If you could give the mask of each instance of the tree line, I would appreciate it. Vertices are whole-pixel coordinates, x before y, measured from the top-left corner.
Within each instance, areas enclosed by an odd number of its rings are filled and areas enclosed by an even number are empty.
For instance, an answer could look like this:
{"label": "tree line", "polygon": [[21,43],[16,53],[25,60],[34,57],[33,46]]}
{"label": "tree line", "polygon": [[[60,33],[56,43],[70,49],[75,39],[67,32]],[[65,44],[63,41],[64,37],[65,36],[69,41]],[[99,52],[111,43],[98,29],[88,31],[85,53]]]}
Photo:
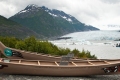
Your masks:
{"label": "tree line", "polygon": [[58,56],[67,55],[69,53],[74,53],[74,57],[79,58],[91,58],[95,59],[98,58],[94,55],[91,55],[89,51],[85,51],[84,49],[81,51],[80,51],[77,49],[71,50],[68,48],[64,48],[58,47],[50,42],[36,39],[34,36],[30,36],[30,37],[24,39],[20,39],[13,37],[0,37],[0,41],[8,47],[15,48],[17,49],[29,51],[41,53],[53,55],[60,55]]}

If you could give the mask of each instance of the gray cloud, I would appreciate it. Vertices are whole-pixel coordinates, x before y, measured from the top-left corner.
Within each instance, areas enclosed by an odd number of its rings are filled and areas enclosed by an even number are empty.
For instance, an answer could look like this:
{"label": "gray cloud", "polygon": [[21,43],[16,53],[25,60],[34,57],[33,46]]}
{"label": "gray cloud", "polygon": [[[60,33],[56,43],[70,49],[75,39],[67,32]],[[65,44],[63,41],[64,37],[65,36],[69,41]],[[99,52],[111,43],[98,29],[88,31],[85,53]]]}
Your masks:
{"label": "gray cloud", "polygon": [[100,0],[103,2],[113,4],[120,3],[120,0]]}
{"label": "gray cloud", "polygon": [[75,17],[80,21],[86,24],[91,25],[98,27],[102,29],[103,29],[105,28],[97,25],[102,25],[115,24],[120,25],[119,20],[120,22],[120,0],[73,0],[75,1],[71,0],[0,0],[0,6],[1,4],[0,11],[0,15],[2,15],[8,18],[11,16],[12,16],[21,10],[23,10],[27,5],[31,4],[35,4],[39,6],[45,6],[51,9],[56,9],[61,10],[67,13],[68,14],[70,14]]}

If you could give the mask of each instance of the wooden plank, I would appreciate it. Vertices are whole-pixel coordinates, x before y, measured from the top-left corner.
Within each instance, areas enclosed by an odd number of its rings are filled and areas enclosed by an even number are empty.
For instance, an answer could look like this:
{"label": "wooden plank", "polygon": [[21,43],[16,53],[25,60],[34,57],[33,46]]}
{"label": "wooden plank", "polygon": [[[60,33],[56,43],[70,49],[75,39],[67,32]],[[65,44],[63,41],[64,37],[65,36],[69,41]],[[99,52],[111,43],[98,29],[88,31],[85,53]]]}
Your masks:
{"label": "wooden plank", "polygon": [[73,62],[71,63],[74,64],[75,66],[79,66]]}
{"label": "wooden plank", "polygon": [[55,63],[58,67],[60,65],[55,61]]}
{"label": "wooden plank", "polygon": [[38,61],[38,65],[40,65],[40,61]]}

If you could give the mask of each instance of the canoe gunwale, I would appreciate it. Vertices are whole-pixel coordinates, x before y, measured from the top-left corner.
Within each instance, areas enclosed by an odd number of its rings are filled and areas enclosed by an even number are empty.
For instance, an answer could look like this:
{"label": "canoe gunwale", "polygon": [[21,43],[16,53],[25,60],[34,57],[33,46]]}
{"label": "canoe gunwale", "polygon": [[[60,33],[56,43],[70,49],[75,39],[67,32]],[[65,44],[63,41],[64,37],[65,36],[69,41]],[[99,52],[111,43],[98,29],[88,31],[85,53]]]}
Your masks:
{"label": "canoe gunwale", "polygon": [[[120,62],[116,62],[108,64],[107,63],[101,64],[95,64],[91,62],[95,62],[93,61],[89,62],[91,61],[88,62],[86,61],[80,62],[76,62],[70,61],[69,63],[73,65],[59,65],[60,62],[54,61],[47,61],[33,60],[26,60],[16,59],[18,60],[12,59],[5,59],[10,61],[4,61],[4,57],[3,59],[0,59],[0,63],[14,64],[25,65],[38,66],[45,66],[58,67],[87,67],[85,66],[90,67],[95,66],[93,67],[98,66],[108,66],[112,65],[110,66],[115,65],[120,65]],[[83,63],[85,63],[84,62],[89,64],[77,65],[77,63]],[[97,61],[100,62],[106,62],[104,61]],[[13,61],[13,62],[12,63],[12,61]]]}

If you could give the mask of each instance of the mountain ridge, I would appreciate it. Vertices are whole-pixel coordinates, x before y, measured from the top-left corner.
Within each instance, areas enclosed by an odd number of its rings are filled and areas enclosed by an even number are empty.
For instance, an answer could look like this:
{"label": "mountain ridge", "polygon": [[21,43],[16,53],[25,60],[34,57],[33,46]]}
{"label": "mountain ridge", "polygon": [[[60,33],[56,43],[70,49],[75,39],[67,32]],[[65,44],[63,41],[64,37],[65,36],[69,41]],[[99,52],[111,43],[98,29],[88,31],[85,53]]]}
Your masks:
{"label": "mountain ridge", "polygon": [[22,25],[19,24],[4,17],[0,15],[0,36],[10,36],[20,38],[24,38],[29,36],[33,36],[33,34],[36,38],[37,37],[39,36],[34,32],[31,30],[27,28],[22,26]]}
{"label": "mountain ridge", "polygon": [[33,30],[34,31],[38,34],[45,36],[47,38],[57,37],[73,32],[83,31],[96,30],[100,30],[92,26],[88,26],[83,23],[82,23],[79,21],[74,17],[70,15],[65,13],[65,12],[54,9],[52,10],[49,9],[44,6],[40,7],[36,5],[32,4],[33,5],[29,5],[24,9],[14,15],[9,18],[9,19],[14,21],[28,28]]}

